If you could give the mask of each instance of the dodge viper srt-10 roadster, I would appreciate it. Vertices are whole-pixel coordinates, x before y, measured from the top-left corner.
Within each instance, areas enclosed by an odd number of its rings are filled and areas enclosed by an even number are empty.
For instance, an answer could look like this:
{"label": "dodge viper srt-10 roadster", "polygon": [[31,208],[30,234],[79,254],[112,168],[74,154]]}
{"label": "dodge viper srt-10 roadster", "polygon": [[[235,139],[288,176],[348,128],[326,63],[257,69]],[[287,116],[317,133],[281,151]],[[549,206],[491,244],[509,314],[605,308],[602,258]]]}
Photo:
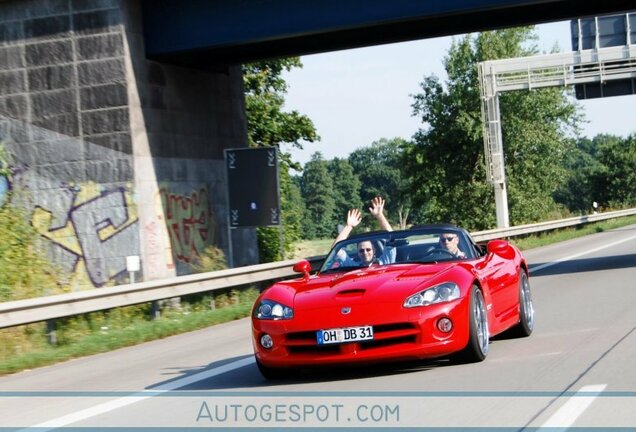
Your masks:
{"label": "dodge viper srt-10 roadster", "polygon": [[478,245],[466,230],[451,224],[418,226],[408,230],[372,232],[353,236],[334,245],[316,274],[311,274],[311,264],[305,260],[294,265],[294,271],[304,274],[300,278],[277,283],[262,292],[255,302],[252,313],[253,347],[258,368],[266,378],[283,378],[293,369],[313,366],[346,365],[447,357],[456,357],[465,362],[484,360],[488,353],[490,337],[508,330],[521,337],[530,335],[534,326],[534,310],[531,297],[527,263],[519,250],[504,240],[491,240],[486,246]]}

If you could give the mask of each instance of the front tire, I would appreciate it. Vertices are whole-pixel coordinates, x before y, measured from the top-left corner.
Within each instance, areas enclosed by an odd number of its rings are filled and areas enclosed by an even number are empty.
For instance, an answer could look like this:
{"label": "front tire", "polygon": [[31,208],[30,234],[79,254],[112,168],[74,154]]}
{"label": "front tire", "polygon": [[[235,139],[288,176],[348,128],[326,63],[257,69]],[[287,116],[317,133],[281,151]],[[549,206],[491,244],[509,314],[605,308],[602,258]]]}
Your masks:
{"label": "front tire", "polygon": [[470,292],[469,307],[469,340],[467,346],[461,351],[457,357],[461,362],[469,363],[482,361],[486,358],[489,348],[489,341],[488,318],[483,295],[478,286],[473,285]]}

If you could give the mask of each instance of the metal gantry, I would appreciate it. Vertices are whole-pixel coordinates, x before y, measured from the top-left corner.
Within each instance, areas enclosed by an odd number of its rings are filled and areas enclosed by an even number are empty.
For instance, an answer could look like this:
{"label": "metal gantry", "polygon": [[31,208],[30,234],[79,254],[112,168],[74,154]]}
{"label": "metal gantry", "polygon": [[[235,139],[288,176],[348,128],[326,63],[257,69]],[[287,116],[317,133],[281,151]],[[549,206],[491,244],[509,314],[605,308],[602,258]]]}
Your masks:
{"label": "metal gantry", "polygon": [[[621,46],[545,55],[488,61],[482,62],[478,64],[482,103],[482,116],[487,180],[494,185],[498,228],[505,228],[509,226],[509,219],[505,178],[504,160],[499,103],[499,93],[507,91],[523,90],[591,83],[604,83],[608,81],[631,79],[636,78],[636,45]],[[632,88],[632,93],[636,93],[636,89]]]}

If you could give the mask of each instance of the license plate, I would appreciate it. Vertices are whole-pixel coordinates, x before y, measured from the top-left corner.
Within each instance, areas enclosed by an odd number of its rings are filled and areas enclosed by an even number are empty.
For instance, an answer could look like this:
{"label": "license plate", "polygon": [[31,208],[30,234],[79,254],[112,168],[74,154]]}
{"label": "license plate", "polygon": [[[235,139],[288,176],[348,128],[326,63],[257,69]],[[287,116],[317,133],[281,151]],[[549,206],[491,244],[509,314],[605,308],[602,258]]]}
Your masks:
{"label": "license plate", "polygon": [[358,341],[373,340],[373,330],[372,326],[361,326],[359,327],[353,327],[321,330],[317,331],[317,341],[318,345],[351,342]]}

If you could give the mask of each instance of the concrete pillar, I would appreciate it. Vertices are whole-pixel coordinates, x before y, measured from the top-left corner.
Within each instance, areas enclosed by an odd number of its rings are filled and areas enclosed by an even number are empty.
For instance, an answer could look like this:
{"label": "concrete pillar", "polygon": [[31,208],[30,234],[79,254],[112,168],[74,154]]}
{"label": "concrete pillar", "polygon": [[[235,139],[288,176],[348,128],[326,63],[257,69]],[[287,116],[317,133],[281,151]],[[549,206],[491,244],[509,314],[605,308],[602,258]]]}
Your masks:
{"label": "concrete pillar", "polygon": [[[190,70],[145,59],[140,0],[18,0],[0,2],[0,140],[14,157],[13,176],[2,181],[18,193],[11,204],[23,206],[46,244],[51,259],[69,274],[70,283],[76,290],[126,282],[125,256],[141,255],[143,280],[190,273],[193,259],[212,243],[227,251],[225,179],[222,149],[247,145],[241,74],[238,66],[221,72]],[[240,239],[242,253],[236,261],[241,265],[257,262],[255,234],[253,230]]]}

